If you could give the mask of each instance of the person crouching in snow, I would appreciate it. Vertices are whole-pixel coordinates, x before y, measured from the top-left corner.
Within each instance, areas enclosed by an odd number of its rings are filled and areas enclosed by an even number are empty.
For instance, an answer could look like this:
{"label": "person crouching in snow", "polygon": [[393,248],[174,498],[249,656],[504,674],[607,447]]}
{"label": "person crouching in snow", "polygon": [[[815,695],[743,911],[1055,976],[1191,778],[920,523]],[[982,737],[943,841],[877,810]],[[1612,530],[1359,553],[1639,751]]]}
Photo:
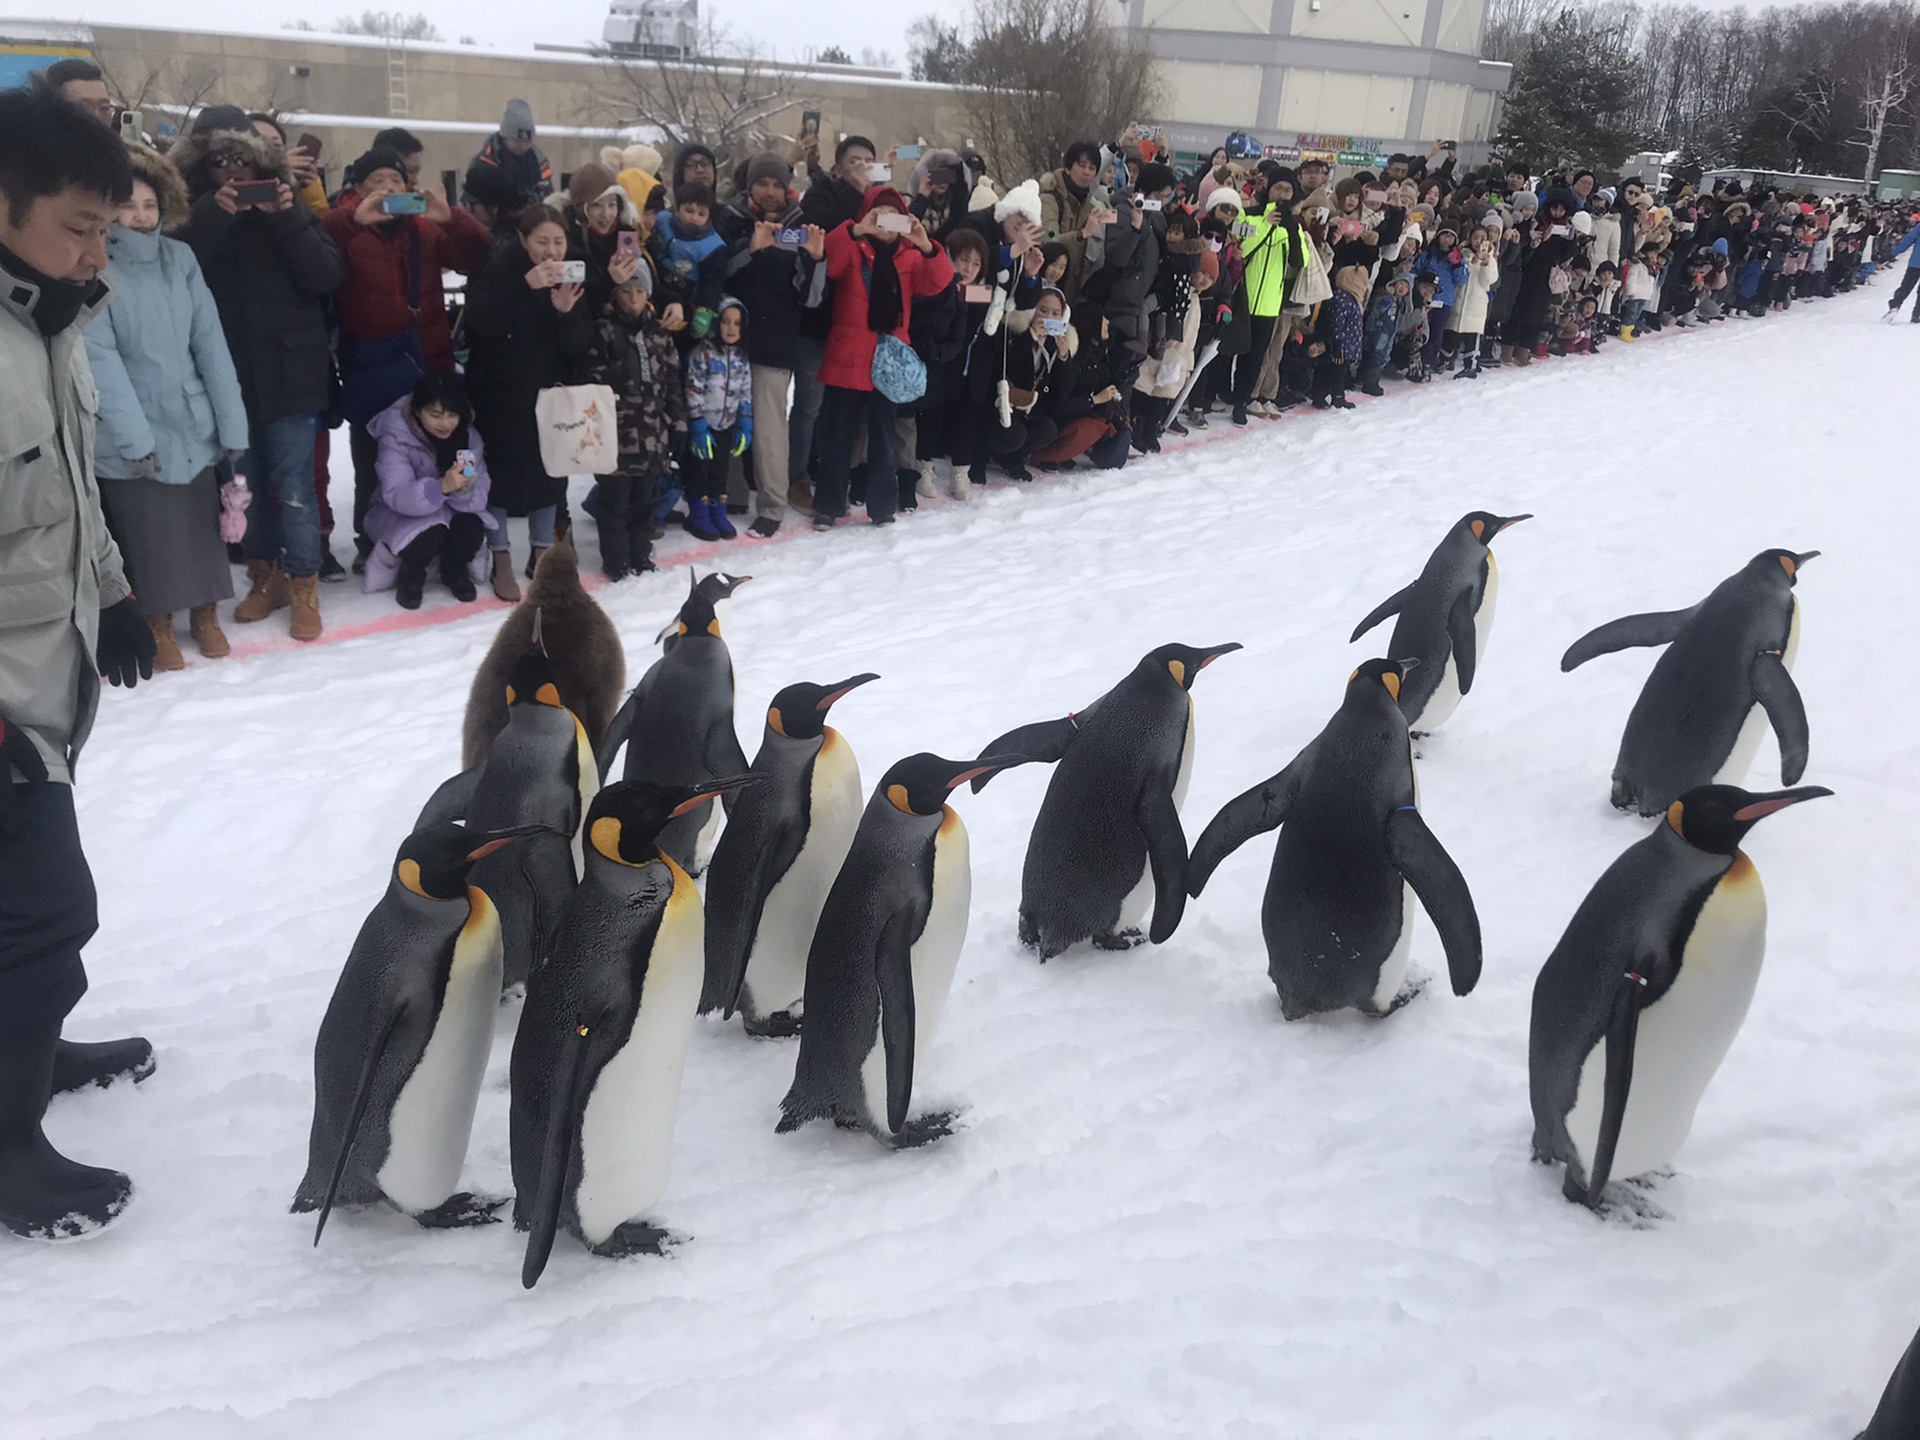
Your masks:
{"label": "person crouching in snow", "polygon": [[720,300],[712,332],[693,347],[686,364],[686,395],[689,435],[688,457],[682,469],[689,514],[684,527],[699,539],[710,541],[738,536],[726,512],[727,475],[732,459],[744,454],[752,442],[753,422],[750,366],[745,346],[746,312],[741,302],[730,297]]}
{"label": "person crouching in snow", "polygon": [[378,445],[376,493],[369,505],[366,522],[368,537],[376,542],[365,569],[364,586],[369,594],[393,584],[399,606],[412,610],[421,606],[429,566],[437,561],[442,581],[458,602],[472,602],[477,592],[473,567],[491,522],[486,513],[490,485],[480,435],[472,428],[472,408],[460,375],[431,371],[417,382],[411,394],[393,403],[370,421],[367,429]]}
{"label": "person crouching in snow", "polygon": [[1401,320],[1411,307],[1412,279],[1410,273],[1400,272],[1392,275],[1370,301],[1365,317],[1363,347],[1359,373],[1360,388],[1364,394],[1377,397],[1385,394],[1380,382],[1391,358]]}
{"label": "person crouching in snow", "polygon": [[[619,458],[616,472],[599,477],[598,529],[603,569],[610,581],[655,570],[651,557],[655,506],[660,480],[688,431],[688,396],[672,335],[659,322],[651,309],[651,268],[644,261],[630,281],[616,286],[596,326],[595,343],[588,362],[591,381],[609,386],[615,395]],[[723,494],[719,518],[726,519]]]}
{"label": "person crouching in snow", "polygon": [[1342,267],[1333,277],[1333,296],[1322,305],[1308,350],[1316,361],[1311,398],[1314,409],[1355,408],[1345,395],[1349,366],[1360,358],[1363,346],[1364,324],[1363,307],[1368,287],[1367,271],[1356,265]]}

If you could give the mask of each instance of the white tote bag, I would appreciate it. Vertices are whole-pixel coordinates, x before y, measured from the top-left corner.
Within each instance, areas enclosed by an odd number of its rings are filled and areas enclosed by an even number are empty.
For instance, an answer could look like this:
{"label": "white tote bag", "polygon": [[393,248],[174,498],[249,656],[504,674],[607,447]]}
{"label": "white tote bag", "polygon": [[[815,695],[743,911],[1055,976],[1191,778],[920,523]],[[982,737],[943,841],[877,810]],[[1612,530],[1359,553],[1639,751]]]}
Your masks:
{"label": "white tote bag", "polygon": [[1294,293],[1288,297],[1288,309],[1296,306],[1306,309],[1332,297],[1332,288],[1325,261],[1318,247],[1308,238],[1305,244],[1304,262],[1295,282]]}
{"label": "white tote bag", "polygon": [[537,393],[535,410],[543,467],[550,477],[563,479],[574,474],[613,474],[618,468],[618,439],[614,395],[610,387],[602,385],[552,386]]}

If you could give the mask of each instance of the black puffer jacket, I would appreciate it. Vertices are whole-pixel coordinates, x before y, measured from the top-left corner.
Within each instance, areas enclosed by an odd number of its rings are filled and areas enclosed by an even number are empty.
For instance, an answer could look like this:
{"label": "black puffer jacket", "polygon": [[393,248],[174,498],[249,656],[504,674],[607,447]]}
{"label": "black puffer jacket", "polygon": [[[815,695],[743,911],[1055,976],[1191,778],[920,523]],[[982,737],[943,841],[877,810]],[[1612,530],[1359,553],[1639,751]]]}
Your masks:
{"label": "black puffer jacket", "polygon": [[217,203],[207,161],[210,154],[231,151],[244,155],[259,177],[291,182],[283,162],[256,133],[215,131],[184,137],[169,155],[185,178],[192,201],[187,222],[172,234],[192,246],[216,305],[253,424],[328,409],[332,369],[326,301],[345,279],[345,262],[317,216],[299,201],[278,214],[246,209],[230,215]]}

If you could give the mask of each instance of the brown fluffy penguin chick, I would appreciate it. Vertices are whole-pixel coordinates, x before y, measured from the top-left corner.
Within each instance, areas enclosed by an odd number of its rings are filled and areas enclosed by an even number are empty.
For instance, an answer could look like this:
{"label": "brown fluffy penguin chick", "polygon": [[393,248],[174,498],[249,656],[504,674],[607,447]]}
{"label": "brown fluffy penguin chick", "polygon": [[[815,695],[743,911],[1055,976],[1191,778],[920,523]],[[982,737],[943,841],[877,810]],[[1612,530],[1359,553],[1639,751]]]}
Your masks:
{"label": "brown fluffy penguin chick", "polygon": [[510,670],[531,643],[536,610],[541,618],[541,638],[564,704],[577,716],[597,747],[627,690],[624,649],[613,622],[581,586],[576,552],[570,541],[561,540],[545,551],[522,601],[508,614],[473,680],[463,724],[461,768],[468,769],[480,763],[509,718],[505,690]]}

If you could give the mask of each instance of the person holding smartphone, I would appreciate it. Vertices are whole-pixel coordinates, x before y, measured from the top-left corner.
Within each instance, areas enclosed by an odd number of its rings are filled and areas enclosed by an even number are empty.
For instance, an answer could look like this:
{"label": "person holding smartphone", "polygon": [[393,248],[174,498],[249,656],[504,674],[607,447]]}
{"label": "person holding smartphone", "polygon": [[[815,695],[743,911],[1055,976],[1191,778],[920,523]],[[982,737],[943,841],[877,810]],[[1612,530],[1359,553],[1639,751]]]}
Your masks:
{"label": "person holding smartphone", "polygon": [[1089,140],[1077,140],[1066,146],[1061,167],[1039,178],[1042,241],[1056,241],[1066,247],[1069,261],[1063,291],[1070,304],[1077,295],[1086,270],[1086,248],[1090,237],[1118,221],[1117,211],[1110,207],[1108,193],[1096,184],[1101,164],[1100,146]]}
{"label": "person holding smartphone", "polygon": [[584,299],[596,317],[604,311],[615,287],[631,280],[639,268],[638,233],[641,219],[625,188],[619,184],[612,169],[600,161],[590,161],[571,174],[567,191],[566,227],[569,235],[568,259],[585,263]]}
{"label": "person holding smartphone", "polygon": [[378,489],[366,516],[367,529],[377,542],[366,570],[366,588],[370,593],[394,584],[398,606],[412,611],[422,605],[429,569],[433,567],[456,602],[471,603],[478,594],[471,567],[494,520],[487,513],[490,485],[483,442],[473,423],[473,413],[464,382],[457,374],[436,372],[423,376],[409,393],[375,416],[369,428],[377,445]]}

